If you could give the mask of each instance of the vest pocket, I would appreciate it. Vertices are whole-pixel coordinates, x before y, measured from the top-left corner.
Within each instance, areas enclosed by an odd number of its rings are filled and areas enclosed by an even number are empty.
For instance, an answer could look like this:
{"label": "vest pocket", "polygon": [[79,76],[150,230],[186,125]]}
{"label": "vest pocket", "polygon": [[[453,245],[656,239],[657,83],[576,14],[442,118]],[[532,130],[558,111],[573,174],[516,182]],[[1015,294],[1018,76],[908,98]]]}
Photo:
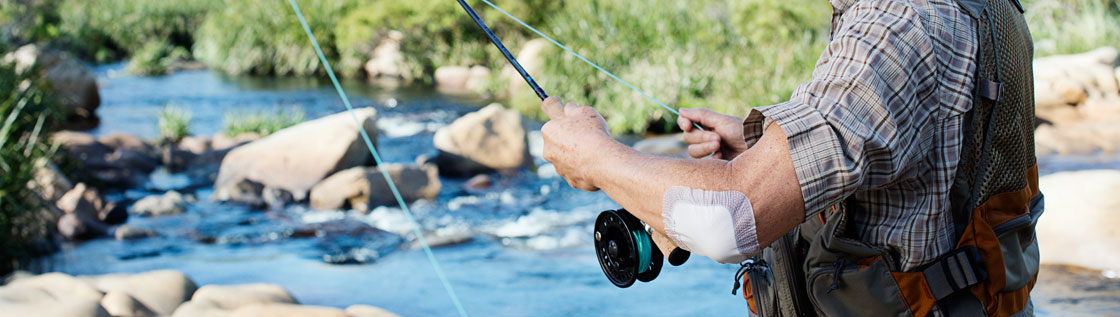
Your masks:
{"label": "vest pocket", "polygon": [[993,231],[998,238],[1004,263],[1006,283],[1002,291],[1013,291],[1027,286],[1037,273],[1039,268],[1039,252],[1038,245],[1035,240],[1035,227],[1039,218],[1044,211],[1044,196],[1040,193],[1031,199],[1028,213],[993,227]]}
{"label": "vest pocket", "polygon": [[810,268],[807,275],[808,295],[820,315],[829,316],[910,316],[910,312],[897,285],[883,259],[882,257],[869,259],[874,261],[867,264],[862,260],[857,263],[846,263],[842,261]]}

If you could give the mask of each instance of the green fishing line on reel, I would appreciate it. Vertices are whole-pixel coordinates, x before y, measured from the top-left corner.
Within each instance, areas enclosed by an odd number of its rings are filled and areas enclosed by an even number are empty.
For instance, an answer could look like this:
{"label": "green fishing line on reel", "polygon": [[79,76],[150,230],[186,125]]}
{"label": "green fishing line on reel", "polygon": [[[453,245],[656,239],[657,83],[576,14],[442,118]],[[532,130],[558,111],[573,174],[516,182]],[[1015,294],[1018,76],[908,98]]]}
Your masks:
{"label": "green fishing line on reel", "polygon": [[625,210],[621,209],[604,211],[596,218],[594,238],[596,254],[603,272],[614,285],[623,288],[630,287],[635,281],[650,282],[659,275],[665,258],[662,253],[656,246],[642,222]]}

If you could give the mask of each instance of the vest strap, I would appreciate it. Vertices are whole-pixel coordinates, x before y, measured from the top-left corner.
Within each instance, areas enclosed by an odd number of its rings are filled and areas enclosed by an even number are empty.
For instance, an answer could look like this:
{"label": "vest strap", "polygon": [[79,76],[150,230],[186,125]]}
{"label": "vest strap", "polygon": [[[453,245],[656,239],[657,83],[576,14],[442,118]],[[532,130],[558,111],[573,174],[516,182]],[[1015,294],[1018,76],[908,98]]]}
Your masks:
{"label": "vest strap", "polygon": [[986,99],[993,101],[999,101],[1000,96],[1002,89],[1003,84],[1000,82],[987,79],[981,79],[978,85],[978,92],[980,96]]}
{"label": "vest strap", "polygon": [[983,260],[975,247],[970,246],[954,251],[927,266],[922,272],[933,296],[939,301],[958,291],[980,283],[987,278],[987,273],[984,268]]}

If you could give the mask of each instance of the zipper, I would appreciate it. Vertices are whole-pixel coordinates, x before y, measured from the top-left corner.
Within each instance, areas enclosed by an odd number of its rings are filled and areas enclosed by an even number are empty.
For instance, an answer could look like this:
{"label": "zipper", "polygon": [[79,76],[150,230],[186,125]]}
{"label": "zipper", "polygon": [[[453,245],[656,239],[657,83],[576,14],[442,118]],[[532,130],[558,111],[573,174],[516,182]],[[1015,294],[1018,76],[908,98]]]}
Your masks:
{"label": "zipper", "polygon": [[[788,235],[779,240],[781,244],[779,248],[776,248],[775,261],[778,265],[783,265],[782,271],[785,278],[785,283],[789,284],[789,297],[793,305],[793,310],[799,317],[807,314],[801,310],[805,307],[801,301],[801,296],[797,292],[797,288],[801,287],[805,283],[799,283],[794,274],[795,269],[794,265],[799,265],[804,262],[795,258],[793,252],[795,247],[792,242],[791,235]],[[792,237],[798,237],[801,233],[795,233]]]}
{"label": "zipper", "polygon": [[996,236],[1000,237],[1007,233],[1023,227],[1029,226],[1032,221],[1031,217],[1028,213],[1028,215],[1023,215],[995,226],[992,229]]}

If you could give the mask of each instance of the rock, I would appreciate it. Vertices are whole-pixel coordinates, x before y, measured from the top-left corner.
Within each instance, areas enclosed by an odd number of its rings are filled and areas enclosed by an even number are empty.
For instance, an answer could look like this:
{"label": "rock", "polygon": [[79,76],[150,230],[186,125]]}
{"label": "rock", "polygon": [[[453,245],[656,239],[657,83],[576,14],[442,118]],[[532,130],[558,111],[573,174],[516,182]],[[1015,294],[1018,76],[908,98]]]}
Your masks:
{"label": "rock", "polygon": [[106,205],[96,190],[89,188],[83,183],[78,183],[74,188],[63,195],[56,202],[56,207],[64,213],[57,223],[57,228],[62,235],[69,239],[85,239],[105,234],[109,228],[100,222],[103,210],[115,207]]}
{"label": "rock", "polygon": [[33,179],[28,185],[30,189],[34,190],[44,201],[54,201],[58,199],[65,193],[71,190],[74,186],[72,182],[65,176],[61,172],[56,165],[45,158],[40,158],[35,165],[35,170]]}
{"label": "rock", "polygon": [[111,293],[115,292],[127,295],[149,309],[157,315],[164,316],[170,315],[175,309],[193,296],[198,289],[197,285],[185,275],[180,272],[169,270],[159,270],[129,275],[123,274],[111,274],[96,276],[80,277],[84,282],[102,292]]}
{"label": "rock", "polygon": [[411,76],[406,67],[404,58],[399,47],[404,38],[403,32],[395,31],[389,31],[372,51],[370,60],[365,63],[363,67],[370,79],[375,79],[382,77],[402,79],[406,81],[411,80]]}
{"label": "rock", "polygon": [[175,144],[175,147],[180,150],[189,152],[198,155],[205,153],[211,149],[211,142],[210,138],[190,136],[184,136],[179,142]]}
{"label": "rock", "polygon": [[1120,253],[1116,252],[1116,245],[1120,244],[1120,229],[1116,225],[1120,219],[1120,196],[1116,195],[1116,191],[1120,186],[1120,171],[1112,170],[1091,170],[1058,173],[1041,177],[1039,182],[1041,191],[1045,196],[1046,212],[1042,215],[1036,228],[1042,264],[1065,264],[1085,267],[1100,270],[1120,270]]}
{"label": "rock", "polygon": [[186,211],[187,204],[183,196],[179,193],[175,191],[169,191],[162,195],[153,195],[142,198],[133,204],[131,213],[142,216],[156,216],[176,214],[180,214]]}
{"label": "rock", "polygon": [[107,292],[100,302],[102,307],[112,316],[153,317],[158,315],[155,312],[126,293],[118,291]]}
{"label": "rock", "polygon": [[232,311],[232,316],[237,317],[261,317],[284,316],[326,317],[349,317],[343,310],[334,307],[312,306],[303,306],[295,304],[275,303],[252,303],[244,306]]}
{"label": "rock", "polygon": [[98,218],[102,223],[113,225],[125,223],[128,218],[128,213],[127,208],[124,204],[112,203],[107,203],[103,209],[98,214]]}
{"label": "rock", "polygon": [[687,148],[687,144],[683,140],[683,134],[672,134],[647,138],[640,140],[633,145],[633,149],[645,153],[673,157],[688,157]]}
{"label": "rock", "polygon": [[85,133],[69,131],[60,131],[53,134],[51,138],[52,143],[59,145],[65,154],[65,158],[70,162],[80,165],[73,176],[73,180],[87,183],[100,188],[111,187],[121,188],[135,187],[144,183],[148,174],[154,169],[158,162],[147,152],[133,150],[141,147],[130,141],[123,141],[125,137],[109,140],[121,148],[114,148],[101,143],[91,135]]}
{"label": "rock", "polygon": [[333,264],[361,264],[374,262],[399,249],[404,241],[401,236],[374,227],[366,223],[350,220],[336,220],[315,224],[314,232],[317,249],[323,262]]}
{"label": "rock", "polygon": [[170,146],[166,146],[161,149],[161,163],[170,171],[174,173],[181,172],[187,169],[190,164],[195,161],[197,155],[193,152]]}
{"label": "rock", "polygon": [[55,50],[42,50],[34,44],[22,46],[14,52],[5,55],[3,59],[5,63],[15,63],[18,72],[36,65],[45,71],[45,78],[52,86],[52,93],[67,110],[67,128],[86,130],[94,128],[100,123],[95,111],[101,103],[96,80],[89,68],[68,54]]}
{"label": "rock", "polygon": [[265,204],[270,208],[276,210],[282,209],[287,206],[295,202],[294,196],[289,192],[283,189],[274,187],[265,187],[262,191],[262,198]]}
{"label": "rock", "polygon": [[470,190],[476,190],[488,188],[492,185],[492,180],[488,174],[479,174],[467,180],[463,185],[464,188]]}
{"label": "rock", "polygon": [[115,150],[126,150],[143,153],[153,153],[153,147],[138,137],[133,135],[121,133],[112,133],[112,134],[98,138],[98,142]]}
{"label": "rock", "polygon": [[[517,60],[528,74],[541,74],[544,70],[543,55],[547,49],[551,49],[553,44],[542,38],[535,38],[523,44],[517,55]],[[507,65],[502,69],[501,76],[510,83],[507,90],[510,95],[525,93],[532,93],[532,90],[528,88],[528,84],[521,78],[519,73],[510,65]]]}
{"label": "rock", "polygon": [[1042,125],[1035,129],[1035,140],[1036,152],[1040,155],[1052,153],[1062,154],[1081,153],[1089,153],[1097,151],[1111,152],[1120,149],[1120,124],[1107,121],[1100,122],[1094,121],[1065,123],[1054,125]]}
{"label": "rock", "polygon": [[114,236],[116,240],[129,240],[138,239],[156,236],[156,234],[154,231],[147,229],[135,227],[128,225],[121,225],[114,230]]}
{"label": "rock", "polygon": [[508,110],[497,104],[492,104],[478,111],[467,114],[435,132],[433,145],[439,150],[439,154],[434,160],[442,174],[454,176],[466,176],[500,170],[521,168],[530,161],[525,131],[520,114],[513,110]]}
{"label": "rock", "polygon": [[387,164],[380,167],[355,167],[335,173],[312,188],[310,196],[310,204],[312,208],[321,209],[339,209],[349,206],[361,212],[366,212],[376,206],[396,206],[396,200],[384,179],[380,169],[384,169],[389,173],[397,188],[407,203],[419,199],[433,199],[439,194],[441,183],[438,178],[438,170],[434,165]]}
{"label": "rock", "polygon": [[471,67],[461,66],[441,66],[435,70],[434,78],[440,90],[450,92],[477,91],[483,91],[490,76],[490,70],[483,66],[475,66]]}
{"label": "rock", "polygon": [[198,289],[188,302],[184,303],[176,309],[172,315],[174,317],[205,316],[226,315],[242,307],[252,304],[298,304],[294,298],[285,290],[279,286],[271,284],[248,284],[230,286],[208,285]]}
{"label": "rock", "polygon": [[352,317],[395,317],[400,316],[393,313],[377,307],[365,305],[352,305],[345,309],[346,314]]}
{"label": "rock", "polygon": [[[1033,65],[1034,71],[1036,112],[1037,116],[1052,122],[1063,122],[1070,117],[1063,109],[1074,106],[1080,111],[1100,112],[1084,105],[1106,106],[1110,112],[1120,116],[1120,87],[1115,70],[1120,54],[1115,48],[1104,47],[1086,53],[1071,55],[1059,55],[1036,59]],[[1089,118],[1094,116],[1087,114]]]}
{"label": "rock", "polygon": [[6,316],[74,316],[78,317],[91,316],[111,316],[100,304],[102,293],[96,289],[71,276],[60,273],[47,273],[41,275],[17,279],[0,288],[0,312]]}
{"label": "rock", "polygon": [[214,150],[220,150],[229,149],[246,144],[250,142],[255,141],[261,138],[259,134],[252,132],[246,132],[233,137],[229,137],[222,133],[215,134],[211,139],[210,147]]}
{"label": "rock", "polygon": [[[247,180],[269,187],[281,189],[291,193],[295,201],[305,201],[310,188],[328,176],[340,170],[372,163],[372,158],[359,133],[359,128],[355,126],[350,113],[344,112],[326,117],[301,123],[231,150],[222,161],[213,194],[214,200],[259,204],[262,200],[260,191],[242,185]],[[354,114],[372,140],[377,139],[376,113],[373,108],[356,109]]]}

